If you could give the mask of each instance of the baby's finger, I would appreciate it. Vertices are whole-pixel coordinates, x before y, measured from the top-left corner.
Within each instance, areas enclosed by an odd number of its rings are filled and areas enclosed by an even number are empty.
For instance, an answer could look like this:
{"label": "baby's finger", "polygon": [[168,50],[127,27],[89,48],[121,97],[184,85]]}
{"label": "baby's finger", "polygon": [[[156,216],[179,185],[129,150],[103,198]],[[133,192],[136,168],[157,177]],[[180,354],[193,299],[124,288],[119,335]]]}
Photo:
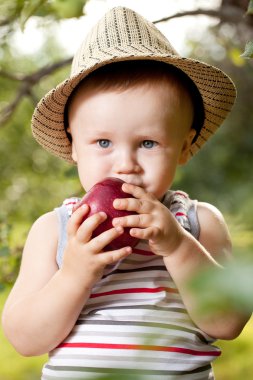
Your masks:
{"label": "baby's finger", "polygon": [[131,228],[129,233],[132,236],[142,240],[154,240],[159,235],[160,231],[158,227],[149,227],[147,228],[142,229],[136,228]]}
{"label": "baby's finger", "polygon": [[91,250],[95,253],[99,253],[110,243],[116,238],[120,236],[124,231],[123,227],[119,226],[115,227],[114,227],[106,231],[95,237],[91,240],[89,245]]}
{"label": "baby's finger", "polygon": [[136,198],[142,198],[146,196],[147,194],[147,193],[142,187],[127,183],[125,183],[122,185],[122,189],[123,191],[132,195]]}
{"label": "baby's finger", "polygon": [[123,259],[128,256],[132,253],[132,248],[127,246],[117,250],[105,252],[106,253],[101,253],[97,256],[101,262],[104,266],[112,264],[118,262],[118,261]]}
{"label": "baby's finger", "polygon": [[83,222],[78,229],[76,233],[76,238],[80,241],[84,243],[89,242],[94,231],[101,223],[105,221],[107,217],[106,213],[102,212],[97,212],[99,213],[94,214],[83,221]]}
{"label": "baby's finger", "polygon": [[150,226],[152,221],[151,215],[149,214],[135,214],[131,215],[117,218],[114,218],[112,222],[113,226],[131,227],[146,228]]}
{"label": "baby's finger", "polygon": [[118,198],[114,200],[113,205],[114,208],[120,210],[134,211],[141,214],[146,214],[151,212],[153,208],[153,204],[151,202],[144,199],[128,198]]}
{"label": "baby's finger", "polygon": [[72,236],[75,235],[78,229],[82,223],[89,210],[89,206],[86,204],[84,204],[76,210],[71,216],[68,222],[67,228],[67,232],[68,236]]}

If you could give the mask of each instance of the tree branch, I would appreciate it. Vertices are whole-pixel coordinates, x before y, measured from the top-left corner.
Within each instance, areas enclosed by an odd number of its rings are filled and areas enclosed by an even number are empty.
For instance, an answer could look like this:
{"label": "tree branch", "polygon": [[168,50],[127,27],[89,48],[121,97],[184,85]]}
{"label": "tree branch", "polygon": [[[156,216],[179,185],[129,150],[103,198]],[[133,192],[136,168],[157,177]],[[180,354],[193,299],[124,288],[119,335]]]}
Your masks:
{"label": "tree branch", "polygon": [[154,21],[154,24],[168,21],[172,19],[179,18],[187,16],[196,16],[207,15],[205,16],[216,18],[224,22],[230,22],[235,23],[242,22],[244,17],[245,13],[237,7],[231,6],[225,6],[217,10],[209,9],[199,8],[195,10],[179,12],[167,17],[162,18]]}
{"label": "tree branch", "polygon": [[0,115],[0,126],[3,126],[9,119],[20,103],[24,96],[30,96],[34,100],[34,95],[32,94],[32,90],[33,86],[39,82],[42,78],[52,73],[58,69],[63,67],[71,63],[73,57],[71,57],[55,63],[44,67],[33,73],[28,75],[14,75],[3,70],[0,70],[0,75],[9,79],[22,82],[18,90],[14,99],[5,107],[1,110]]}
{"label": "tree branch", "polygon": [[24,79],[24,75],[22,74],[14,74],[0,69],[0,76],[14,81],[22,81]]}
{"label": "tree branch", "polygon": [[26,76],[26,80],[33,84],[35,84],[42,78],[54,72],[58,69],[70,64],[73,58],[74,57],[70,57],[66,59],[64,59],[62,60],[47,66],[43,67],[34,73]]}
{"label": "tree branch", "polygon": [[14,15],[8,18],[2,19],[0,19],[0,27],[6,26],[10,26],[11,23],[15,20],[15,16]]}

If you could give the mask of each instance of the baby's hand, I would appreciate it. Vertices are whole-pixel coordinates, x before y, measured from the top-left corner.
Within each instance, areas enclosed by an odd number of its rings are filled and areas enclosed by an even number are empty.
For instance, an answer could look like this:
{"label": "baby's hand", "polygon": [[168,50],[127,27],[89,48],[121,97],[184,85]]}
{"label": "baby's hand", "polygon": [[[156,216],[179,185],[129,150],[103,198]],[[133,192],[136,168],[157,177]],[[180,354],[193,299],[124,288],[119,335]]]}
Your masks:
{"label": "baby's hand", "polygon": [[122,189],[126,192],[132,194],[135,198],[116,199],[113,204],[116,209],[123,210],[134,211],[138,214],[119,218],[116,218],[112,221],[114,226],[130,227],[130,234],[135,237],[149,241],[150,248],[156,255],[167,256],[174,252],[178,247],[183,239],[184,233],[183,229],[176,220],[167,207],[162,204],[154,195],[146,192],[143,188],[129,184],[123,184]]}
{"label": "baby's hand", "polygon": [[118,250],[103,252],[103,248],[123,233],[123,226],[117,226],[108,230],[93,238],[92,237],[93,232],[107,217],[104,212],[100,212],[91,216],[84,220],[85,216],[88,214],[89,206],[84,204],[73,213],[68,223],[67,230],[68,239],[66,249],[64,253],[64,257],[62,269],[65,273],[72,276],[83,284],[84,280],[87,285],[92,286],[102,277],[104,269],[107,265],[114,263],[123,258],[129,255],[132,251],[130,247],[124,247]]}

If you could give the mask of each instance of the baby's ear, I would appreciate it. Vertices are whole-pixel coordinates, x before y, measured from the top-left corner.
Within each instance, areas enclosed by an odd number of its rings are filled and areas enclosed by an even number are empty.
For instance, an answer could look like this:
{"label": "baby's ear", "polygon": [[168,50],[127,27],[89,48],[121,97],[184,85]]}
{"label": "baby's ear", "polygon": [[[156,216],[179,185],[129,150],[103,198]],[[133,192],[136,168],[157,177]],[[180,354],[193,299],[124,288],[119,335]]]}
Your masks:
{"label": "baby's ear", "polygon": [[71,138],[72,151],[71,156],[74,162],[77,162],[77,157],[76,150],[73,140],[70,127],[69,126],[66,130],[68,134]]}
{"label": "baby's ear", "polygon": [[179,159],[178,163],[181,165],[183,165],[187,163],[190,157],[190,148],[193,140],[196,134],[196,130],[192,129],[190,129],[190,130],[184,141],[184,142]]}
{"label": "baby's ear", "polygon": [[75,163],[77,162],[77,156],[76,152],[75,145],[72,140],[72,155],[71,153],[72,158]]}

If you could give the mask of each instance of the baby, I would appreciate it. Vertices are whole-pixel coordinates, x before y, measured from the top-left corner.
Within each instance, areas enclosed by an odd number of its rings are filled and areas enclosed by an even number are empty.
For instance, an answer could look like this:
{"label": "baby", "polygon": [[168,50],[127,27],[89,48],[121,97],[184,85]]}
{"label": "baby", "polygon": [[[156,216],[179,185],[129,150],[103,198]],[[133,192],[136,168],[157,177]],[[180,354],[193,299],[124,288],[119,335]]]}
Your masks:
{"label": "baby", "polygon": [[[96,183],[108,177],[124,179],[123,191],[135,197],[114,200],[115,209],[133,211],[133,215],[113,219],[113,228],[93,238],[91,233],[108,217],[103,211],[85,219],[89,211],[88,205],[84,205],[72,213],[77,198],[66,199],[62,206],[40,217],[32,227],[25,246],[19,275],[5,306],[2,325],[13,346],[23,355],[38,355],[49,352],[50,358],[43,368],[42,379],[92,379],[100,376],[138,378],[161,380],[179,378],[190,380],[214,379],[211,363],[221,352],[213,343],[217,339],[232,339],[239,335],[250,316],[237,313],[232,307],[225,312],[214,309],[203,315],[197,309],[198,293],[192,293],[188,285],[190,280],[205,268],[226,274],[225,265],[231,256],[231,244],[228,229],[220,212],[209,204],[190,200],[185,192],[171,190],[177,167],[186,163],[202,146],[221,124],[232,107],[235,97],[234,85],[228,76],[216,68],[204,63],[179,56],[155,26],[130,9],[118,7],[109,11],[90,32],[74,58],[71,76],[46,95],[38,105],[33,115],[32,126],[34,136],[45,149],[77,166],[82,187],[87,191]],[[126,227],[130,228],[130,234],[141,240],[135,248],[125,247],[107,252],[102,251],[112,240],[121,235]]]}

